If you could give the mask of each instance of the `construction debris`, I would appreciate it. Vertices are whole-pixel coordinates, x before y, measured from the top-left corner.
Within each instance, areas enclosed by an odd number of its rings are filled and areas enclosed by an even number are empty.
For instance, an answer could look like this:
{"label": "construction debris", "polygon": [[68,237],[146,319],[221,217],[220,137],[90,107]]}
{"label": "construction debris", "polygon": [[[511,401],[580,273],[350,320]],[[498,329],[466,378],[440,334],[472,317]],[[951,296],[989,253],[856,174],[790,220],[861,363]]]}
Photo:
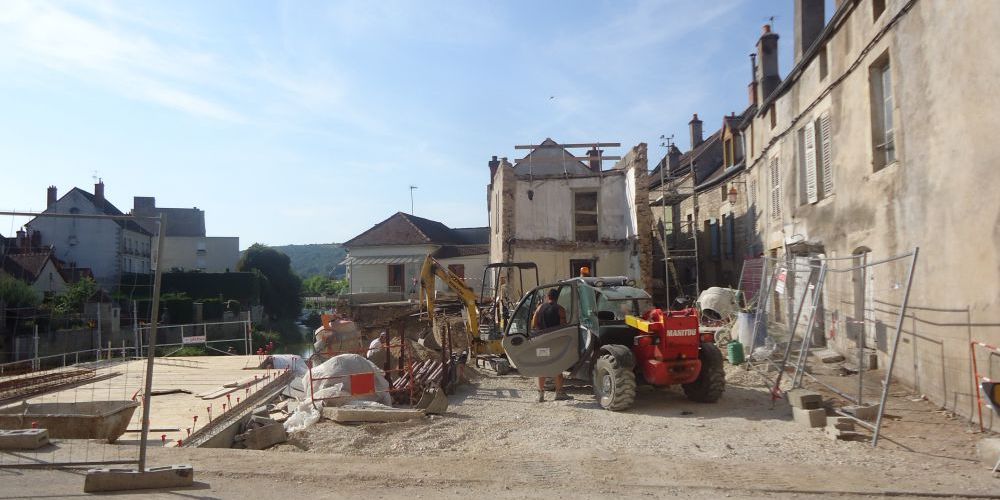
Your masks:
{"label": "construction debris", "polygon": [[263,417],[254,415],[243,424],[243,432],[235,437],[233,447],[260,450],[268,448],[271,446],[287,441],[287,434],[283,425],[267,417]]}
{"label": "construction debris", "polygon": [[[392,384],[394,402],[398,404],[407,404],[411,402],[411,392],[413,401],[419,401],[425,389],[431,387],[442,387],[446,373],[446,367],[442,362],[435,360],[426,360],[414,364],[410,372],[404,372],[402,376],[396,379]],[[408,390],[412,382],[412,390]]]}
{"label": "construction debris", "polygon": [[856,405],[846,406],[840,409],[844,412],[851,415],[860,420],[873,421],[878,417],[880,405],[878,404],[867,404],[865,405]]}

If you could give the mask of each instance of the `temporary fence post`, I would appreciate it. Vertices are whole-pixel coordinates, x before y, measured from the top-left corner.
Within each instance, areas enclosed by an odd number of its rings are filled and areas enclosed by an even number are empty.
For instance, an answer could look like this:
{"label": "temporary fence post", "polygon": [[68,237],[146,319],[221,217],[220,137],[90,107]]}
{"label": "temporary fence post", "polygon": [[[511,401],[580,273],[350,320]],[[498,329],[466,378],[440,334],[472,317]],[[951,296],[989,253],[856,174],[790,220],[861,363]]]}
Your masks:
{"label": "temporary fence post", "polygon": [[39,348],[38,326],[36,323],[34,326],[33,341],[34,358],[33,365],[33,370],[37,371],[40,369]]}
{"label": "temporary fence post", "polygon": [[899,343],[902,324],[908,306],[908,302],[912,285],[914,271],[918,256],[919,251],[919,247],[914,247],[911,263],[907,275],[907,283],[895,331],[895,337],[893,347],[884,380],[878,413],[872,440],[872,446],[876,447],[877,445],[891,378]]}
{"label": "temporary fence post", "polygon": [[133,319],[133,336],[135,357],[137,358],[141,357],[141,342],[140,340],[141,336],[139,331],[138,320],[138,312],[137,301],[133,299],[133,309],[132,313]]}
{"label": "temporary fence post", "polygon": [[981,392],[978,388],[980,382],[975,349],[976,342],[970,342],[970,354],[972,359],[973,379],[973,390],[976,395],[980,432],[985,431],[982,413],[982,397]]}
{"label": "temporary fence post", "polygon": [[155,352],[162,279],[162,258],[164,246],[164,235],[166,222],[165,217],[161,214],[158,222],[156,263],[152,296],[152,306],[147,353],[147,359],[144,390],[143,395],[142,420],[142,428],[140,444],[138,467],[139,472],[146,472],[146,456],[148,441],[150,409]]}

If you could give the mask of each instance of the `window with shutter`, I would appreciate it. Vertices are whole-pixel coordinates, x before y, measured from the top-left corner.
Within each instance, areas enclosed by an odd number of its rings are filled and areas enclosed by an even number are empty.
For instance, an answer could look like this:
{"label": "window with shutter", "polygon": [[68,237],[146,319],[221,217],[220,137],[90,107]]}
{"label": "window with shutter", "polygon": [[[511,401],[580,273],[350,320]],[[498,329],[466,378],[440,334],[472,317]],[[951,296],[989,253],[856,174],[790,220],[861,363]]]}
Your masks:
{"label": "window with shutter", "polygon": [[750,181],[749,187],[750,205],[749,209],[750,213],[749,213],[752,223],[752,229],[754,234],[758,234],[757,198],[758,198],[756,178]]}
{"label": "window with shutter", "polygon": [[816,132],[814,123],[810,121],[805,127],[804,134],[804,147],[805,173],[807,197],[809,203],[814,203],[818,201],[818,197],[816,173]]}
{"label": "window with shutter", "polygon": [[769,171],[771,187],[770,198],[770,210],[771,218],[775,220],[780,219],[781,215],[781,187],[780,172],[778,166],[778,159],[777,156],[771,158]]}
{"label": "window with shutter", "polygon": [[833,194],[834,187],[834,183],[832,167],[832,130],[829,112],[821,115],[820,119],[821,145],[822,171],[822,182],[823,198]]}

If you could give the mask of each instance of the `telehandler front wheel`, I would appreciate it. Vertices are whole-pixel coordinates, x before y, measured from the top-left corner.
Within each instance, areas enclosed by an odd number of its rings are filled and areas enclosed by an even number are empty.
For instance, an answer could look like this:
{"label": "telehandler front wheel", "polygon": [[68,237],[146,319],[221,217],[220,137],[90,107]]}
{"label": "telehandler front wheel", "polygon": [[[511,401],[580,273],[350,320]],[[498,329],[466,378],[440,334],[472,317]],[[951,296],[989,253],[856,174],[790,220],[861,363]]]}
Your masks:
{"label": "telehandler front wheel", "polygon": [[636,393],[635,373],[630,369],[622,366],[616,358],[609,353],[599,357],[595,365],[593,381],[594,390],[600,404],[603,408],[613,411],[621,411],[629,408],[634,404]]}

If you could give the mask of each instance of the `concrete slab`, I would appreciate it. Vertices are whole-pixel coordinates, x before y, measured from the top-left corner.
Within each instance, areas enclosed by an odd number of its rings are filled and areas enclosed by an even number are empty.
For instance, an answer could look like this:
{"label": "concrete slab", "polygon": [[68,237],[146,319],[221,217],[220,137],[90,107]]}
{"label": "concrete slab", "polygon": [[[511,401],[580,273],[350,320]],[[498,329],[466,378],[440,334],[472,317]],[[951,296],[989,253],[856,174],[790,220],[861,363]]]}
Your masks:
{"label": "concrete slab", "polygon": [[[193,394],[177,393],[152,396],[150,427],[179,430],[161,432],[152,438],[160,445],[160,434],[166,434],[166,446],[174,446],[179,439],[187,441],[189,428],[192,433],[223,413],[223,404],[228,411],[249,393],[255,393],[282,371],[258,369],[261,359],[259,355],[245,356],[208,356],[157,358],[154,365],[153,392],[184,388]],[[31,398],[31,403],[108,400],[129,400],[135,394],[142,393],[146,360],[138,359],[125,362],[118,362],[97,368],[98,379],[104,373],[118,372],[122,375],[82,386]],[[258,383],[236,390],[229,395],[210,401],[198,398],[198,394],[231,383],[252,379],[254,375],[258,375]],[[127,432],[117,442],[124,444],[138,444],[139,432]],[[136,411],[127,429],[135,431],[141,427],[141,411]]]}
{"label": "concrete slab", "polygon": [[817,427],[826,427],[826,413],[825,409],[804,409],[796,407],[792,407],[793,413],[794,421],[806,427],[814,428]]}
{"label": "concrete slab", "polygon": [[0,450],[30,450],[37,449],[50,443],[47,429],[21,429],[19,430],[0,430]]}
{"label": "concrete slab", "polygon": [[322,413],[323,417],[341,423],[378,422],[400,422],[424,417],[425,413],[420,410],[398,409],[339,408],[323,408]]}
{"label": "concrete slab", "polygon": [[794,389],[785,394],[789,402],[793,407],[805,409],[816,409],[821,408],[823,401],[822,395],[816,392],[803,389]]}
{"label": "concrete slab", "polygon": [[145,471],[139,471],[131,469],[94,469],[87,472],[84,487],[85,493],[146,489],[181,488],[193,485],[194,471],[191,465],[174,465],[170,466],[149,468]]}
{"label": "concrete slab", "polygon": [[243,443],[248,449],[258,450],[262,450],[279,443],[287,441],[287,434],[282,424],[278,423],[275,423],[251,430],[246,433]]}

